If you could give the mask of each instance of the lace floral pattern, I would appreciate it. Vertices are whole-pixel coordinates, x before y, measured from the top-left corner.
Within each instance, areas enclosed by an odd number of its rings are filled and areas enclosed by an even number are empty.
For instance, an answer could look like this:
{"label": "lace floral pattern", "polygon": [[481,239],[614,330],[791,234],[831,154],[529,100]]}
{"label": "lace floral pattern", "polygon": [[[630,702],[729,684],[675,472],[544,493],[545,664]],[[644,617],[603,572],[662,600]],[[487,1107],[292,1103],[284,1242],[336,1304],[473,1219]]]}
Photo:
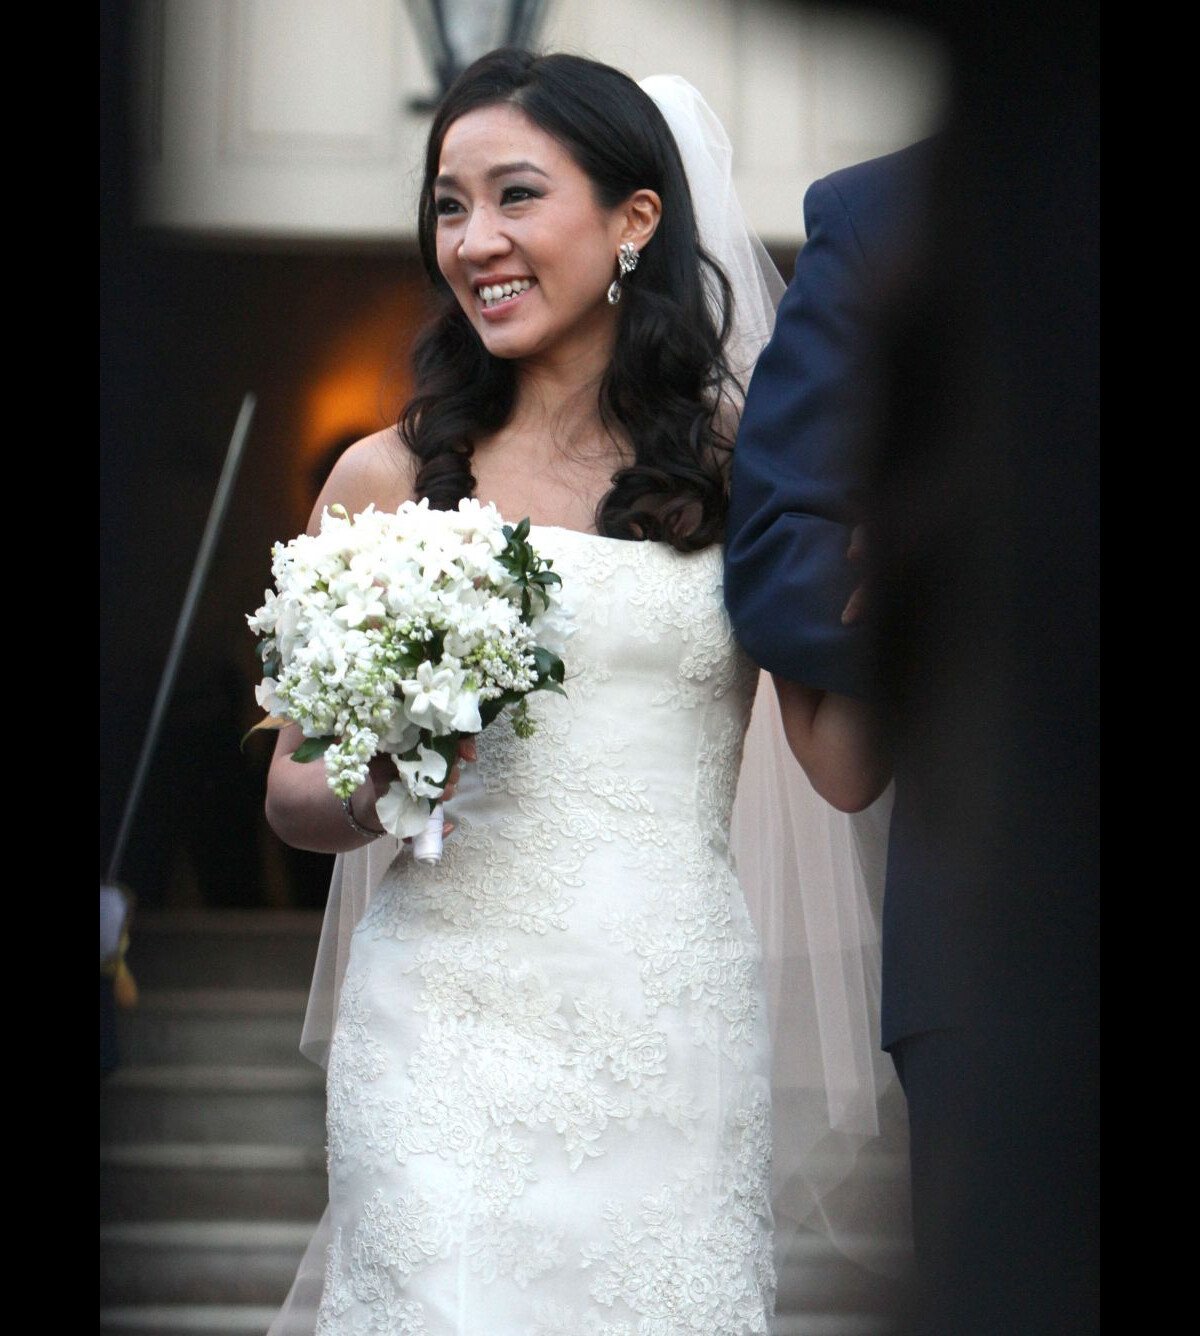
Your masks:
{"label": "lace floral pattern", "polygon": [[346,975],[340,1001],[337,1036],[331,1050],[327,1074],[326,1111],[328,1165],[331,1177],[341,1176],[351,1148],[360,1156],[370,1156],[377,1161],[388,1156],[391,1140],[387,1133],[387,1122],[397,1116],[396,1103],[378,1099],[373,1086],[388,1068],[386,1048],[372,1032],[372,1016],[365,1000],[369,977],[364,971]]}
{"label": "lace floral pattern", "polygon": [[[430,1204],[413,1191],[387,1201],[379,1190],[366,1202],[348,1248],[343,1250],[341,1230],[330,1247],[326,1284],[316,1332],[371,1331],[424,1336],[426,1329],[421,1305],[404,1298],[403,1285],[415,1268],[437,1256],[446,1248],[445,1228]],[[350,1328],[343,1323],[347,1314],[356,1307],[361,1314]]]}
{"label": "lace floral pattern", "polygon": [[690,1181],[664,1186],[640,1198],[636,1219],[627,1207],[612,1201],[604,1209],[607,1239],[583,1250],[584,1266],[595,1269],[590,1294],[598,1303],[611,1307],[619,1301],[640,1316],[637,1331],[659,1333],[663,1336],[711,1336],[715,1333],[767,1333],[766,1319],[773,1306],[775,1278],[768,1233],[770,1144],[768,1101],[761,1094],[735,1113],[725,1127],[716,1192],[704,1196],[697,1186],[712,1177],[711,1165],[697,1165]]}
{"label": "lace floral pattern", "polygon": [[766,1098],[767,1046],[757,947],[727,855],[728,822],[754,677],[733,641],[721,603],[719,551],[684,556],[664,547],[538,530],[537,541],[553,555],[579,628],[568,646],[568,696],[532,699],[538,731],[522,740],[502,718],[479,737],[479,756],[453,803],[457,828],[438,867],[420,867],[401,854],[355,933],[329,1065],[329,1152],[333,1238],[321,1311],[322,1333],[441,1333],[487,1326],[490,1336],[744,1336],[765,1331],[771,1304]]}
{"label": "lace floral pattern", "polygon": [[481,1215],[471,1233],[474,1245],[468,1250],[469,1266],[482,1283],[490,1284],[505,1275],[522,1290],[538,1277],[563,1265],[565,1258],[561,1248],[562,1229],[539,1222],[531,1211],[517,1208],[498,1220]]}

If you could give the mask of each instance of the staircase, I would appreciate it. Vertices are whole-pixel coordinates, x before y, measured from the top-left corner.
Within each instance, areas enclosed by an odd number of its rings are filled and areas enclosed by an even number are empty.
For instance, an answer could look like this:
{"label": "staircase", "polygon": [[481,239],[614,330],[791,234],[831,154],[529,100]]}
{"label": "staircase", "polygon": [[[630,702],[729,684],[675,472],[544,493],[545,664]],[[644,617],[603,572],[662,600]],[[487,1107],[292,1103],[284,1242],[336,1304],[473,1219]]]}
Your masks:
{"label": "staircase", "polygon": [[[120,1065],[101,1088],[101,1332],[113,1336],[263,1336],[285,1295],[326,1201],[323,1072],[300,1056],[298,1046],[320,926],[321,914],[269,910],[138,914],[129,961],[142,993],[138,1009],[120,1016]],[[778,1257],[779,1303],[772,1336],[886,1336],[900,1294],[895,1282],[855,1265],[815,1235],[793,1239],[788,1254]],[[896,1156],[878,1156],[862,1168],[886,1184],[902,1180],[907,1168]],[[899,1246],[879,1238],[871,1247],[880,1253]]]}
{"label": "staircase", "polygon": [[321,919],[320,913],[224,911],[138,914],[128,961],[142,992],[138,1008],[120,1016],[120,1065],[101,1085],[101,1331],[116,1336],[198,1336],[202,1333],[262,1336],[284,1297],[325,1202],[323,1073],[299,1055],[298,1045]]}

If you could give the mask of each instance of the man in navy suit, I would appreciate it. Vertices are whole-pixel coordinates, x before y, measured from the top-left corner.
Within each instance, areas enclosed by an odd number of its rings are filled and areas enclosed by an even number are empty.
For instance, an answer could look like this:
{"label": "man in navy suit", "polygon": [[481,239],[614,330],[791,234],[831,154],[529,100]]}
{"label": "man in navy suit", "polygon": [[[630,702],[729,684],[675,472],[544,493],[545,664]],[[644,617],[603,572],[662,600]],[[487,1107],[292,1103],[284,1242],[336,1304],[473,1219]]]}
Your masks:
{"label": "man in navy suit", "polygon": [[[873,640],[861,620],[842,617],[863,577],[862,567],[850,558],[853,532],[865,517],[870,435],[882,407],[876,394],[878,340],[887,295],[899,287],[912,253],[932,150],[929,140],[842,170],[814,183],[803,200],[807,239],[797,259],[794,277],[779,307],[774,334],[755,367],[735,449],[725,565],[725,597],[740,643],[761,667],[807,686],[857,698],[878,696]],[[935,944],[914,940],[933,930],[924,918],[889,924],[888,946],[900,939],[931,960],[915,972],[918,991],[897,992],[890,960],[885,961],[882,1036],[885,1049],[905,1035],[939,1027],[944,1021],[936,980],[943,967]],[[894,820],[889,881],[903,872],[903,797],[899,820]],[[886,902],[885,913],[908,910],[897,895]]]}
{"label": "man in navy suit", "polygon": [[[803,201],[807,239],[752,380],[735,450],[726,551],[726,600],[739,641],[764,669],[812,688],[877,701],[894,729],[895,789],[883,915],[882,1043],[895,1060],[909,1106],[917,1286],[902,1328],[913,1336],[1030,1336],[1094,1331],[1096,1268],[1094,1234],[1094,861],[1088,668],[1092,604],[1084,573],[1091,556],[1089,272],[1076,273],[1074,242],[1089,186],[1068,172],[1076,147],[1050,159],[993,126],[989,141],[977,122],[952,148],[930,140],[815,182]],[[864,569],[848,557],[854,527],[866,524],[869,582],[864,617],[842,620]],[[1056,663],[1072,669],[1059,690]]]}
{"label": "man in navy suit", "polygon": [[[727,604],[742,644],[759,664],[785,677],[802,663],[806,685],[857,697],[868,695],[870,644],[860,625],[843,623],[840,617],[863,574],[847,557],[853,527],[863,518],[864,461],[860,454],[874,416],[868,402],[873,354],[870,340],[886,292],[897,282],[917,220],[930,149],[924,141],[901,151],[838,171],[811,186],[804,199],[806,237],[792,280],[778,310],[774,334],[755,367],[735,449],[725,573]],[[781,605],[798,615],[798,625],[778,618]]]}

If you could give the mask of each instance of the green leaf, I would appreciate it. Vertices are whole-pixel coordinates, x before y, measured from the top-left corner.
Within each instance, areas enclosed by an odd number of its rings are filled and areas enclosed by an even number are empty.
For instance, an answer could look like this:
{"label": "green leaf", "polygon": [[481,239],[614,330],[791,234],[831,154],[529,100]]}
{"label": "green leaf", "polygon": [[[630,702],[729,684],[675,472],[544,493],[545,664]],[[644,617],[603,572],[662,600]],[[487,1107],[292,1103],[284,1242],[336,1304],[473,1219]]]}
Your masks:
{"label": "green leaf", "polygon": [[561,658],[543,647],[536,647],[533,652],[535,666],[540,679],[549,679],[561,683],[565,676],[565,666]]}
{"label": "green leaf", "polygon": [[484,728],[491,724],[501,711],[505,702],[497,698],[481,703],[480,708],[480,714],[481,722]]}
{"label": "green leaf", "polygon": [[278,678],[282,664],[277,645],[273,639],[268,639],[261,642],[258,647],[258,652],[263,664],[263,675]]}
{"label": "green leaf", "polygon": [[527,539],[530,529],[530,520],[528,516],[520,521],[517,526],[514,535],[518,541],[523,543]]}
{"label": "green leaf", "polygon": [[431,737],[426,741],[426,745],[443,757],[447,764],[448,770],[453,767],[457,759],[459,740],[464,735],[457,733]]}
{"label": "green leaf", "polygon": [[318,738],[306,738],[291,756],[294,761],[305,763],[323,756],[325,752],[335,741],[333,736]]}
{"label": "green leaf", "polygon": [[519,704],[523,697],[522,693],[507,691],[497,697],[482,703],[480,709],[481,720],[486,728],[502,711],[507,706]]}

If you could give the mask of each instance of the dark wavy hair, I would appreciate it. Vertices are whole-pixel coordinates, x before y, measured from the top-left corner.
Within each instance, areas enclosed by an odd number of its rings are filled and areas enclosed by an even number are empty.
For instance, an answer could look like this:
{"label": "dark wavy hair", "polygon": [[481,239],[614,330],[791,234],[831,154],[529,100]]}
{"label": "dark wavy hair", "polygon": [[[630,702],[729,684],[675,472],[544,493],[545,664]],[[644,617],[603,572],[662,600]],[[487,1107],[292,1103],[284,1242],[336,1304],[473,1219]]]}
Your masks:
{"label": "dark wavy hair", "polygon": [[729,391],[735,382],[723,352],[733,309],[727,276],[699,244],[689,188],[674,138],[655,103],[624,72],[572,55],[500,49],[480,58],[458,77],[438,107],[429,135],[419,206],[419,243],[424,266],[445,300],[412,353],[417,391],[400,416],[399,434],[418,459],[415,492],[437,508],[451,508],[475,490],[471,465],[474,443],[504,426],[515,407],[515,363],[489,354],[438,269],[436,254],[437,215],[433,193],[444,137],[451,124],[472,110],[511,103],[565,148],[591,181],[600,207],[613,208],[639,189],[655,190],[663,203],[659,226],[640,254],[637,271],[623,286],[615,350],[599,389],[600,418],[610,433],[618,429],[632,441],[633,462],[617,471],[596,510],[596,531],[610,537],[666,541],[681,550],[698,550],[722,538],[726,511],[732,426]]}

